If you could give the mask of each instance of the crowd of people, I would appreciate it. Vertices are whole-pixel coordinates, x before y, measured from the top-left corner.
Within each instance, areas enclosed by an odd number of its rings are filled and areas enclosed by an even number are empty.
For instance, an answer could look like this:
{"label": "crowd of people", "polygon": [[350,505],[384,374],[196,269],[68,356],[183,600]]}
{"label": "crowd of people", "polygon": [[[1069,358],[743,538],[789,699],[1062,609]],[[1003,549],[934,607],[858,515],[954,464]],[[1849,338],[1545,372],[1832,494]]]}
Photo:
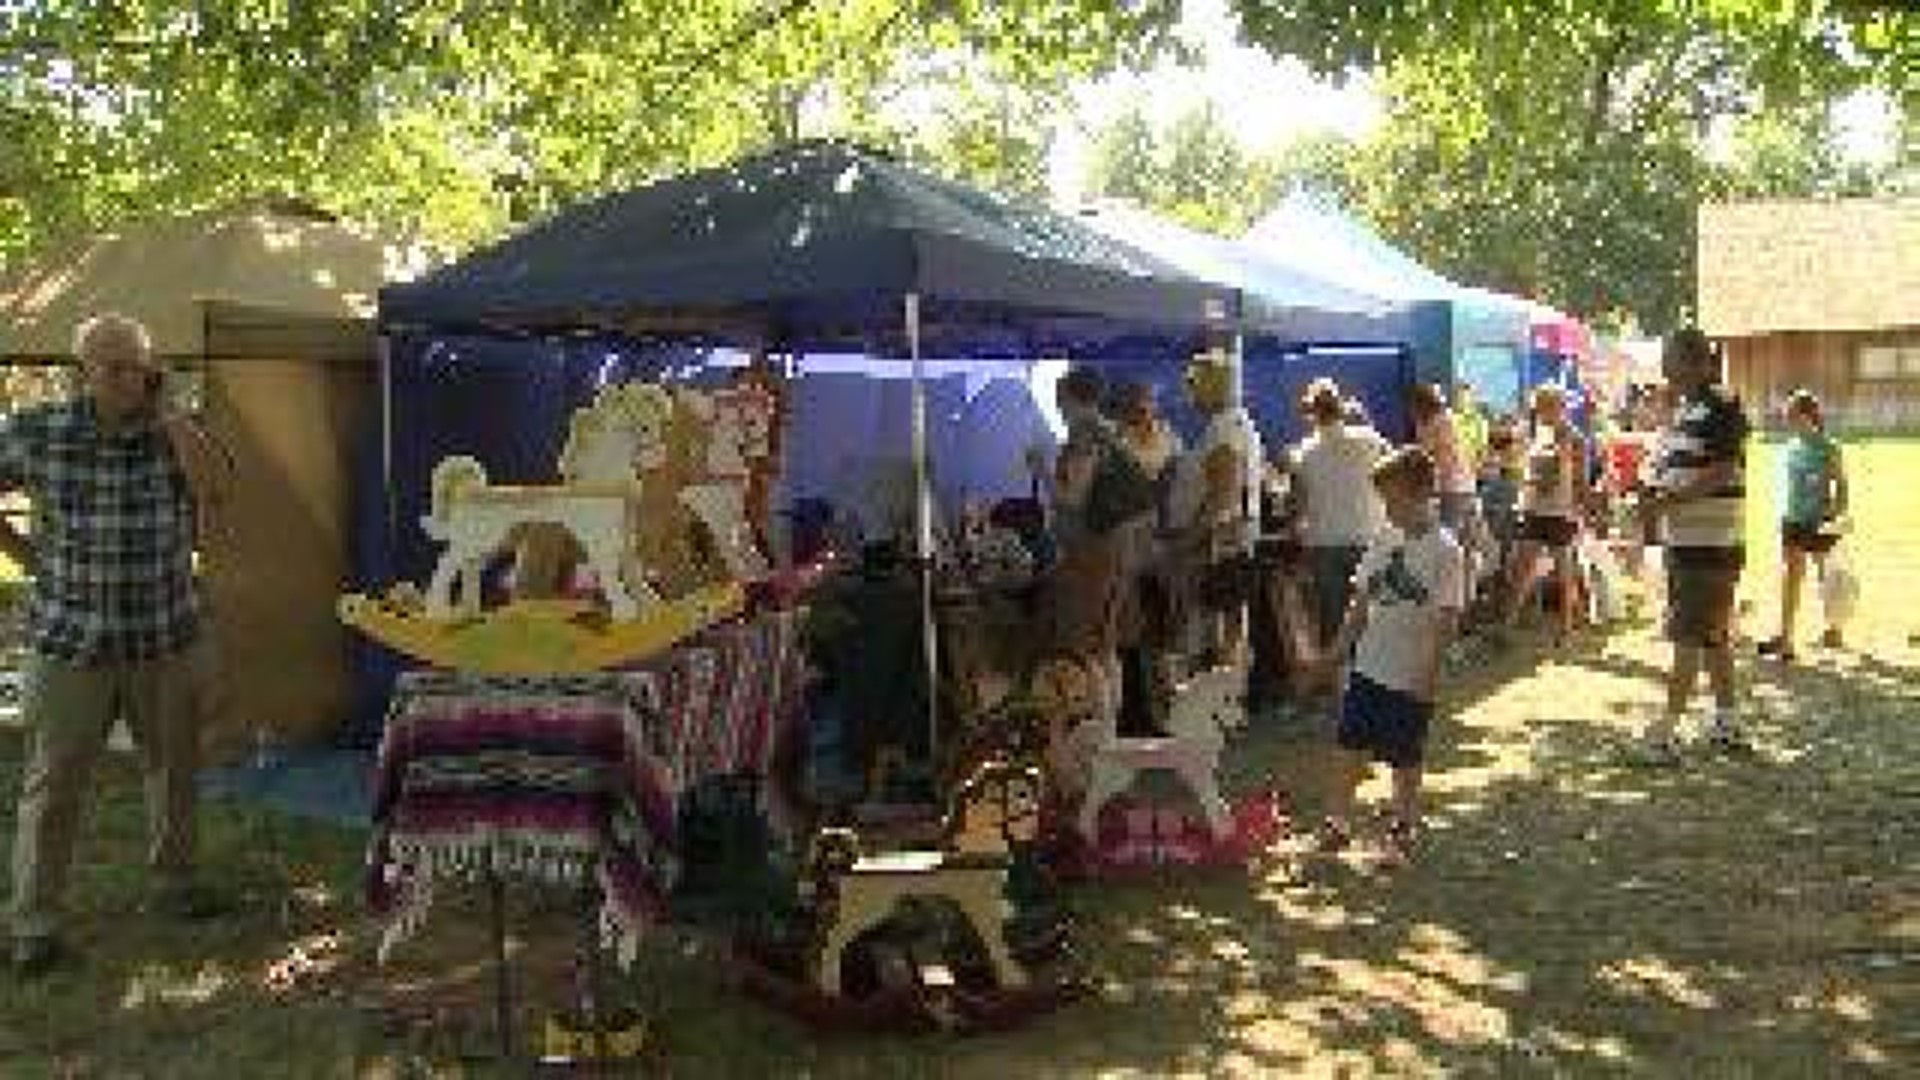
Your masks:
{"label": "crowd of people", "polygon": [[[1052,640],[1056,652],[1113,656],[1124,733],[1151,733],[1181,672],[1221,662],[1246,662],[1250,717],[1329,717],[1341,753],[1322,841],[1337,848],[1349,840],[1352,792],[1370,760],[1393,768],[1395,797],[1388,850],[1404,855],[1417,832],[1422,754],[1444,657],[1461,633],[1506,648],[1516,627],[1541,619],[1554,649],[1616,610],[1623,576],[1640,575],[1661,606],[1674,651],[1665,710],[1646,728],[1644,748],[1653,761],[1678,760],[1678,730],[1702,670],[1710,682],[1709,742],[1730,749],[1744,745],[1733,683],[1735,590],[1744,564],[1745,449],[1749,424],[1738,403],[1717,385],[1718,361],[1710,341],[1694,330],[1668,340],[1661,382],[1632,388],[1615,414],[1578,419],[1559,385],[1534,387],[1518,416],[1493,416],[1463,386],[1451,403],[1439,386],[1414,386],[1407,403],[1413,439],[1397,448],[1369,423],[1364,409],[1331,378],[1310,383],[1298,403],[1306,433],[1299,442],[1264,452],[1248,413],[1208,381],[1219,373],[1197,364],[1188,387],[1208,426],[1194,447],[1183,447],[1140,385],[1105,386],[1091,369],[1075,370],[1058,390],[1069,434],[1051,480],[1051,516],[1062,555],[1047,607],[1073,627]],[[1788,404],[1780,631],[1760,645],[1761,654],[1790,659],[1806,566],[1831,552],[1848,497],[1837,444],[1823,432],[1818,399],[1803,391]],[[1830,625],[1821,642],[1838,644],[1839,628]]]}
{"label": "crowd of people", "polygon": [[[1331,715],[1338,756],[1321,843],[1335,849],[1351,840],[1353,790],[1373,760],[1394,770],[1391,851],[1404,855],[1417,835],[1424,749],[1449,642],[1462,631],[1498,638],[1540,602],[1554,610],[1553,637],[1563,644],[1594,608],[1596,540],[1610,541],[1629,565],[1664,571],[1666,628],[1675,648],[1666,708],[1646,734],[1655,759],[1675,760],[1677,731],[1702,670],[1712,685],[1711,741],[1739,746],[1732,635],[1735,590],[1744,565],[1747,417],[1716,383],[1718,360],[1704,335],[1683,330],[1667,342],[1663,385],[1640,389],[1596,450],[1555,386],[1534,390],[1523,418],[1490,418],[1462,391],[1451,403],[1437,386],[1412,390],[1413,441],[1395,448],[1333,380],[1314,381],[1298,401],[1307,433],[1296,445],[1267,449],[1238,398],[1235,368],[1216,352],[1189,367],[1186,393],[1207,421],[1193,445],[1183,445],[1142,386],[1107,386],[1091,368],[1072,371],[1057,388],[1068,437],[1042,478],[1043,651],[1084,661],[1116,695],[1122,734],[1161,731],[1173,686],[1198,668],[1245,662],[1250,715]],[[70,400],[20,411],[0,422],[0,487],[30,494],[35,514],[31,537],[0,527],[0,549],[27,569],[29,670],[23,712],[30,735],[12,848],[11,956],[20,975],[41,975],[71,959],[60,935],[66,879],[95,762],[115,721],[129,723],[148,775],[154,910],[182,918],[207,918],[226,906],[195,874],[194,781],[198,699],[211,691],[192,553],[219,521],[234,462],[196,419],[170,409],[146,330],[131,319],[102,315],[78,328],[79,392]],[[1780,625],[1761,651],[1791,660],[1806,569],[1831,559],[1849,501],[1845,470],[1816,398],[1802,391],[1788,403]],[[886,685],[884,708],[897,713],[897,686]]]}

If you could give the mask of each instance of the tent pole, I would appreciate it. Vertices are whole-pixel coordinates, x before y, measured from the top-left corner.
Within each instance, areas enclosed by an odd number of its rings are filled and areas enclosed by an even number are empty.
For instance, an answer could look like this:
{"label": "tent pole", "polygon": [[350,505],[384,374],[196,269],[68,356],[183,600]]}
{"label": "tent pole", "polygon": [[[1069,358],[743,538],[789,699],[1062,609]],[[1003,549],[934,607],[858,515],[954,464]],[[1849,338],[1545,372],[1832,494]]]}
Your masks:
{"label": "tent pole", "polygon": [[937,638],[933,600],[934,580],[933,500],[928,456],[927,417],[921,337],[920,295],[909,292],[904,300],[904,315],[912,368],[911,411],[911,430],[915,491],[916,552],[920,588],[923,655],[927,689],[926,714],[929,760],[936,760],[939,741],[938,701],[939,693]]}
{"label": "tent pole", "polygon": [[381,419],[382,482],[387,548],[390,560],[397,547],[396,512],[393,478],[393,409],[391,355],[391,338],[384,333],[377,337],[377,355],[380,385]]}

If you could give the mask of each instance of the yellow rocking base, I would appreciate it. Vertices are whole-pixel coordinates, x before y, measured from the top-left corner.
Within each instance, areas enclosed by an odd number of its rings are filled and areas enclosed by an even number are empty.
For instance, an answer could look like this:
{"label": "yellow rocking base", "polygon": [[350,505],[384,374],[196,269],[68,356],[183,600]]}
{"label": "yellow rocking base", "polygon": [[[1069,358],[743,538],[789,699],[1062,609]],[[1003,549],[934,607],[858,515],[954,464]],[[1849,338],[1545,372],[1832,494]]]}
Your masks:
{"label": "yellow rocking base", "polygon": [[342,622],[392,649],[441,668],[479,674],[528,675],[584,673],[637,663],[665,650],[709,626],[739,613],[745,607],[745,590],[735,583],[711,586],[654,607],[635,620],[615,622],[590,603],[574,600],[523,600],[464,619],[430,620],[403,590],[386,598],[349,594],[340,598],[338,612]]}

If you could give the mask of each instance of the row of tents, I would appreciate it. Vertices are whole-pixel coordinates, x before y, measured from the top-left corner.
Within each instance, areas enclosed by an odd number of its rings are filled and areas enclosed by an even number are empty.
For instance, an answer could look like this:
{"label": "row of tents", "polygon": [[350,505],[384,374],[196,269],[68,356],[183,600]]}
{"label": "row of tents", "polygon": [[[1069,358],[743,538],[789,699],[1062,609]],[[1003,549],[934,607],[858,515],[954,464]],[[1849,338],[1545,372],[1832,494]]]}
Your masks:
{"label": "row of tents", "polygon": [[785,501],[827,494],[858,503],[867,489],[847,475],[860,461],[931,466],[946,496],[1003,494],[1024,483],[1020,461],[1031,442],[1052,436],[1035,375],[1064,359],[1109,364],[1170,390],[1196,348],[1228,348],[1241,358],[1245,398],[1271,441],[1297,435],[1290,403],[1305,380],[1331,373],[1365,399],[1385,428],[1402,426],[1404,390],[1415,380],[1469,383],[1497,404],[1589,348],[1577,323],[1525,301],[1455,285],[1417,265],[1335,210],[1297,196],[1237,243],[1190,232],[1123,205],[1059,214],[941,179],[854,145],[810,141],[585,203],[413,282],[392,284],[392,248],[297,204],[264,204],[155,223],[92,240],[13,275],[0,288],[0,362],[16,367],[66,362],[73,325],[94,310],[120,310],[148,323],[160,354],[193,373],[207,419],[236,450],[240,469],[233,534],[206,561],[230,689],[215,743],[240,748],[261,737],[298,743],[373,736],[396,661],[346,637],[332,615],[341,590],[425,576],[434,555],[416,528],[432,463],[448,453],[476,453],[501,480],[548,480],[564,415],[609,378],[717,379],[749,357],[775,357],[790,378]]}

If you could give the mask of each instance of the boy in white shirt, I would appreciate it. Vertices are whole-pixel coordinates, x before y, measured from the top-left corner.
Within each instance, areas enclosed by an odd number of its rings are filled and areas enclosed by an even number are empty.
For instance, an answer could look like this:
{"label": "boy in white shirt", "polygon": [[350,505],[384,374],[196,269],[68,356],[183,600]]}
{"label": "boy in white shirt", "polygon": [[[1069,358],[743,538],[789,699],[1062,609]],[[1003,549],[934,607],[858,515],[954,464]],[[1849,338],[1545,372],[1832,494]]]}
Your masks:
{"label": "boy in white shirt", "polygon": [[1355,790],[1373,759],[1392,767],[1394,822],[1389,835],[1389,856],[1405,859],[1418,829],[1423,756],[1444,648],[1456,630],[1465,599],[1466,558],[1456,538],[1438,523],[1434,507],[1435,467],[1431,457],[1419,447],[1407,447],[1380,461],[1371,474],[1390,525],[1367,550],[1354,577],[1354,596],[1331,651],[1321,658],[1322,664],[1339,664],[1351,657],[1337,732],[1337,770],[1320,839],[1322,850],[1339,850],[1349,842]]}

